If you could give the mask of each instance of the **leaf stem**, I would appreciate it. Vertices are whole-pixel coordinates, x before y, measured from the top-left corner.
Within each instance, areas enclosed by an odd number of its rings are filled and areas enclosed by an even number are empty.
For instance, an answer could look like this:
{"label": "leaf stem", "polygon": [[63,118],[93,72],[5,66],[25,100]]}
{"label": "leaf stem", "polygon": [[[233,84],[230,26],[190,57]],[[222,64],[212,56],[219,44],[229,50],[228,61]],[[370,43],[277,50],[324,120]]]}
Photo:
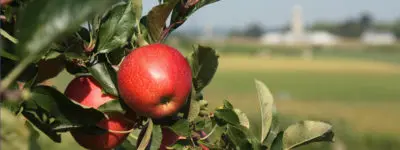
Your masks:
{"label": "leaf stem", "polygon": [[18,42],[18,40],[12,36],[2,29],[0,29],[0,34],[15,44],[19,43]]}
{"label": "leaf stem", "polygon": [[217,126],[216,124],[211,131],[210,130],[210,134],[209,132],[205,137],[198,139],[200,140],[204,140],[208,138],[208,137],[212,135],[215,130]]}

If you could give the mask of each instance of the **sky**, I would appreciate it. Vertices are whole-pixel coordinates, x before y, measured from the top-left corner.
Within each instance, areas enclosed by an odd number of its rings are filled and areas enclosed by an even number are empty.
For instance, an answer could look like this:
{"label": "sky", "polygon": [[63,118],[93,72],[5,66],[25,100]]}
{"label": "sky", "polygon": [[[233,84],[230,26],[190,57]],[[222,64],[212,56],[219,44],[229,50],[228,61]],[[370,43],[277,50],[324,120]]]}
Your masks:
{"label": "sky", "polygon": [[[220,1],[206,6],[195,12],[181,28],[200,28],[208,26],[223,28],[237,28],[243,27],[250,23],[255,22],[260,23],[264,26],[269,27],[274,27],[282,25],[289,22],[292,12],[293,6],[298,5],[302,7],[304,23],[309,24],[317,20],[338,21],[353,17],[357,17],[361,12],[366,11],[370,12],[376,20],[383,20],[385,21],[400,18],[400,0],[222,0]],[[143,0],[143,7],[144,13],[146,13],[159,2],[156,0]]]}

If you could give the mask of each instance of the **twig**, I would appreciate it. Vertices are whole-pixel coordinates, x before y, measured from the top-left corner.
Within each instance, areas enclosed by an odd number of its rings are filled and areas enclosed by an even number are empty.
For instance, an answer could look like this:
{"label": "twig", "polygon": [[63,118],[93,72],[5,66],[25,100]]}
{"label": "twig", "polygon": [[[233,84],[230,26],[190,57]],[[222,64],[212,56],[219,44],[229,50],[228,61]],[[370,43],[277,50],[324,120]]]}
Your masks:
{"label": "twig", "polygon": [[0,29],[0,34],[15,44],[19,43],[18,42],[18,40],[12,36],[2,29]]}

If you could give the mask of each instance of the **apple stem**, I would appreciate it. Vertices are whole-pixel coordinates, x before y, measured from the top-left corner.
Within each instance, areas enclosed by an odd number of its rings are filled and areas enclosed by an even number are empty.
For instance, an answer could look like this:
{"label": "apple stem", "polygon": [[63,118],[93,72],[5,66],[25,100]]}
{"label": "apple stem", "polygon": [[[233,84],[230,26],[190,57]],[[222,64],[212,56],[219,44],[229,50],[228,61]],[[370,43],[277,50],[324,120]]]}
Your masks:
{"label": "apple stem", "polygon": [[198,139],[200,140],[204,140],[208,138],[208,137],[212,135],[215,130],[217,126],[216,124],[211,131],[210,130],[210,134],[209,132],[205,137]]}

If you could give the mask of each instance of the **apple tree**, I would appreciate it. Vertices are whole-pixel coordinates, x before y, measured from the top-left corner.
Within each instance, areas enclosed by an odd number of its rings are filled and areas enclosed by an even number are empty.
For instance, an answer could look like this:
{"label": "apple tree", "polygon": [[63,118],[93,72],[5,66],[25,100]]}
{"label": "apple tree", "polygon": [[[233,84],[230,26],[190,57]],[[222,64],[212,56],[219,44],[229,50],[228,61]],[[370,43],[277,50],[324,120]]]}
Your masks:
{"label": "apple tree", "polygon": [[[196,11],[219,0],[158,0],[158,5],[154,6],[147,14],[142,14],[142,0],[1,0],[1,80],[0,89],[2,112],[2,142],[22,139],[14,137],[27,135],[28,130],[20,129],[26,127],[31,133],[29,138],[35,138],[41,133],[56,143],[62,142],[61,135],[70,133],[79,145],[88,149],[258,149],[287,150],[314,142],[333,141],[332,126],[325,122],[308,120],[296,123],[285,129],[280,129],[273,98],[268,88],[260,80],[255,80],[261,115],[261,133],[253,133],[250,129],[250,123],[245,113],[226,100],[217,109],[210,109],[203,93],[217,71],[219,56],[216,50],[211,47],[203,45],[193,45],[193,51],[185,57],[176,49],[165,44],[169,34],[180,27]],[[58,76],[64,70],[75,76],[64,92],[58,90],[48,81]],[[33,149],[37,146],[33,143],[26,144],[8,144],[9,147],[17,148],[26,145]]]}

